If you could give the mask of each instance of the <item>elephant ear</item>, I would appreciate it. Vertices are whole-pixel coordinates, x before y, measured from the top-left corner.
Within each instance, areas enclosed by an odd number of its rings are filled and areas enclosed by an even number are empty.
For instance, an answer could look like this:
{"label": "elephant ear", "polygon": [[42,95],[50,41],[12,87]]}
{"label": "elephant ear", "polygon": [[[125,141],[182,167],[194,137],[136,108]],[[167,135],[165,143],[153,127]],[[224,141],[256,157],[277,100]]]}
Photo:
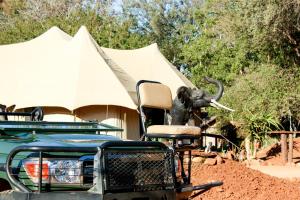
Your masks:
{"label": "elephant ear", "polygon": [[184,86],[180,86],[182,87],[178,88],[177,93],[177,97],[180,101],[183,105],[184,103],[185,108],[188,108],[190,106],[191,100],[191,90],[188,88]]}

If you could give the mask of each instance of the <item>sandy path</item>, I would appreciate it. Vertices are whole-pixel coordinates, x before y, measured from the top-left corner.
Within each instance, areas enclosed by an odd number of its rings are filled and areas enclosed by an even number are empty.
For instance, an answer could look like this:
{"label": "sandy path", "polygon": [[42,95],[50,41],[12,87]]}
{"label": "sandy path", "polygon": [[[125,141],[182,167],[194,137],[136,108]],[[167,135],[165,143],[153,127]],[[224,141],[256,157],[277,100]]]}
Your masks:
{"label": "sandy path", "polygon": [[250,168],[275,177],[282,178],[293,179],[295,178],[300,179],[300,167],[282,166],[251,166]]}

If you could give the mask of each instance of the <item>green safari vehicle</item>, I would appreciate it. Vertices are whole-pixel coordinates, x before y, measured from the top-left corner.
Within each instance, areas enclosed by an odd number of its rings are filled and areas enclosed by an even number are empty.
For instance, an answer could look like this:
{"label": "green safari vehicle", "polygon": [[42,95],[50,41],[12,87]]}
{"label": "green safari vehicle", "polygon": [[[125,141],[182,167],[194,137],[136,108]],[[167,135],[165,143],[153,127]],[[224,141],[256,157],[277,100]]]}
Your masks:
{"label": "green safari vehicle", "polygon": [[[122,129],[95,122],[55,122],[33,121],[6,121],[0,121],[0,200],[39,200],[70,199],[75,200],[79,199],[90,200],[168,200],[179,199],[180,193],[189,192],[195,190],[206,189],[223,183],[218,182],[199,186],[183,185],[178,180],[178,163],[173,149],[160,142],[154,141],[123,141],[117,137],[104,134],[111,131],[122,131]],[[15,113],[14,115],[22,115],[22,113]]]}

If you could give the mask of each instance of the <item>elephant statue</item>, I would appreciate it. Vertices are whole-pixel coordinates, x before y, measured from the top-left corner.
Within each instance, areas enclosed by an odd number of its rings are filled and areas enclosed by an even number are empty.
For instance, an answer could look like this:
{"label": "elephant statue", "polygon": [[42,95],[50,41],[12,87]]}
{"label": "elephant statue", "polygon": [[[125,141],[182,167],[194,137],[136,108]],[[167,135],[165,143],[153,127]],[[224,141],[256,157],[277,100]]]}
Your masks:
{"label": "elephant statue", "polygon": [[[174,125],[184,125],[190,121],[194,117],[194,113],[197,112],[201,114],[200,108],[212,106],[212,107],[221,108],[231,111],[233,110],[217,102],[221,98],[223,94],[224,89],[223,84],[219,81],[211,78],[205,77],[205,80],[209,83],[214,84],[217,88],[217,92],[213,95],[204,90],[200,89],[194,89],[183,86],[178,89],[176,98],[174,99],[172,108],[170,114],[172,119],[171,124]],[[192,125],[194,124],[189,124]]]}

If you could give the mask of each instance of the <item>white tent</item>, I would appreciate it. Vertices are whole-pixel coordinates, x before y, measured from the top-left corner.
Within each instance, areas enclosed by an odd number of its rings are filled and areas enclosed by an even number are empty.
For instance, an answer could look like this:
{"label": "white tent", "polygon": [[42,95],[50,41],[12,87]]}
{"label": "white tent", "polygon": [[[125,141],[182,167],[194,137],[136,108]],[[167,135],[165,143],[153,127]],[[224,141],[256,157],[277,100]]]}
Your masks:
{"label": "white tent", "polygon": [[81,27],[79,31],[72,37],[62,31],[55,26],[40,36],[32,40],[22,43],[0,46],[0,53],[1,57],[0,68],[3,75],[0,81],[0,90],[2,93],[0,103],[7,105],[15,104],[17,109],[40,106],[43,106],[46,114],[57,113],[72,114],[79,118],[86,120],[97,120],[106,122],[124,129],[121,137],[131,139],[137,139],[139,135],[139,129],[135,87],[136,82],[141,79],[146,79],[159,81],[171,87],[173,95],[178,87],[184,85],[192,87],[194,86],[173,66],[167,61],[159,51],[156,44],[143,48],[135,50],[117,50],[104,48],[100,48],[88,32],[85,27]]}
{"label": "white tent", "polygon": [[[41,38],[39,37],[31,41],[17,45],[0,46],[0,55],[8,55],[1,58],[1,64],[5,69],[1,69],[8,75],[2,77],[0,81],[2,94],[10,94],[8,95],[3,95],[1,99],[2,103],[7,105],[16,104],[16,108],[22,108],[35,106],[50,107],[62,107],[72,111],[78,108],[91,105],[116,105],[135,109],[136,105],[130,96],[127,90],[121,82],[99,53],[85,27],[82,27],[71,40],[67,42],[62,40],[55,46],[56,38],[53,36],[55,29]],[[7,82],[11,84],[7,88]],[[12,58],[17,56],[17,59]]]}

